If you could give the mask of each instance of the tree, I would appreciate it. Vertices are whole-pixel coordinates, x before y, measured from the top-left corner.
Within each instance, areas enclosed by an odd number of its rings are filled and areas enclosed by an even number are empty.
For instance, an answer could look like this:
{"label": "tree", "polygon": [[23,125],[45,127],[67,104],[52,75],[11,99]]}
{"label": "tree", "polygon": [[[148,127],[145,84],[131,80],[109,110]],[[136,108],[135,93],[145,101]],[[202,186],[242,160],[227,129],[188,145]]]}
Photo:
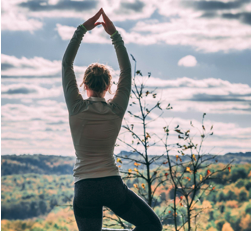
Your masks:
{"label": "tree", "polygon": [[[133,179],[133,185],[138,194],[154,209],[157,199],[155,195],[159,188],[163,187],[167,189],[171,187],[169,195],[172,202],[165,208],[160,216],[162,223],[168,222],[173,223],[176,231],[184,229],[188,230],[197,229],[197,224],[198,218],[205,208],[199,205],[205,197],[210,196],[216,188],[210,183],[220,178],[220,174],[226,170],[231,173],[231,162],[223,167],[214,171],[210,168],[213,163],[217,163],[216,155],[207,155],[203,153],[202,147],[204,140],[213,135],[213,124],[209,129],[205,127],[204,120],[206,113],[203,114],[202,119],[201,129],[196,128],[191,121],[190,123],[191,129],[184,130],[177,125],[173,131],[177,133],[179,142],[174,144],[169,144],[168,140],[170,132],[170,128],[168,124],[163,124],[164,135],[161,138],[161,133],[151,133],[148,128],[148,124],[155,121],[160,118],[163,113],[163,109],[168,110],[172,109],[170,103],[163,107],[162,105],[164,101],[157,99],[157,93],[153,90],[145,89],[147,80],[152,76],[148,71],[148,76],[145,80],[140,70],[136,70],[136,59],[131,55],[135,63],[134,75],[132,85],[131,103],[127,112],[131,118],[135,119],[134,123],[128,121],[127,117],[125,116],[126,125],[121,126],[131,135],[132,139],[117,139],[131,149],[133,154],[130,155],[122,153],[115,155],[119,164],[122,179]],[[151,157],[148,152],[149,148],[154,146],[161,141],[166,151],[165,152]],[[133,162],[135,166],[134,169],[130,168],[126,170],[122,166],[125,161]],[[154,109],[161,110],[161,114],[153,119],[149,116]],[[122,222],[119,217],[116,218],[112,217],[122,228],[129,228],[126,224]],[[151,99],[156,99],[156,103],[151,107],[146,103]],[[199,131],[199,136],[192,135],[192,129]],[[177,150],[177,156],[170,155],[170,150]],[[135,124],[140,126],[140,132],[135,130]],[[137,107],[137,111],[133,112],[133,107]],[[199,137],[199,144],[194,141]],[[110,218],[108,215],[103,217]],[[136,83],[138,78],[138,84]]]}

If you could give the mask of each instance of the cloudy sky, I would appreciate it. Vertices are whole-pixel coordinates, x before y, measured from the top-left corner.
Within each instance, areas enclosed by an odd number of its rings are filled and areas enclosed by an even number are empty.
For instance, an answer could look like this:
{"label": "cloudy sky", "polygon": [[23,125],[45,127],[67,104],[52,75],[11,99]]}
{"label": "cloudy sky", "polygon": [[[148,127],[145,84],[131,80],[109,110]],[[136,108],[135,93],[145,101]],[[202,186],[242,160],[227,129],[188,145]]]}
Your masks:
{"label": "cloudy sky", "polygon": [[[61,61],[65,50],[76,27],[90,18],[102,7],[122,36],[129,54],[133,55],[137,61],[137,69],[141,70],[143,77],[138,77],[138,83],[144,81],[149,89],[156,89],[157,98],[149,97],[147,103],[152,106],[158,99],[165,100],[166,106],[169,102],[174,109],[163,112],[161,118],[147,125],[153,141],[156,133],[160,138],[163,134],[163,127],[167,125],[172,129],[179,124],[185,130],[191,128],[190,121],[199,128],[192,131],[195,138],[198,137],[203,113],[207,113],[205,120],[206,132],[213,125],[214,135],[207,138],[203,149],[205,153],[224,154],[228,152],[242,152],[251,151],[251,13],[251,0],[180,1],[156,0],[102,0],[98,1],[64,0],[11,0],[2,1],[1,30],[2,47],[1,64],[2,154],[37,153],[59,155],[74,155],[74,151],[68,121],[68,114],[63,95],[61,80]],[[115,82],[119,79],[119,68],[114,48],[108,35],[101,25],[85,34],[74,64],[78,83],[80,84],[85,70],[92,62],[104,63],[110,68]],[[161,142],[149,150],[149,154],[161,154],[164,150]],[[171,131],[169,144],[178,142],[176,133]],[[120,138],[130,140],[130,136],[121,129]],[[123,124],[134,122],[127,112]],[[160,113],[156,109],[148,119],[156,119]],[[115,154],[128,148],[122,145],[115,148]],[[141,134],[140,124],[135,124],[135,129]],[[128,110],[137,113],[137,109],[129,106]],[[135,64],[130,55],[133,70]],[[107,92],[106,99],[113,97]],[[85,99],[87,95],[79,88]],[[151,72],[151,78],[147,77],[147,72]],[[111,89],[116,91],[116,84]],[[98,21],[103,21],[102,15]]]}

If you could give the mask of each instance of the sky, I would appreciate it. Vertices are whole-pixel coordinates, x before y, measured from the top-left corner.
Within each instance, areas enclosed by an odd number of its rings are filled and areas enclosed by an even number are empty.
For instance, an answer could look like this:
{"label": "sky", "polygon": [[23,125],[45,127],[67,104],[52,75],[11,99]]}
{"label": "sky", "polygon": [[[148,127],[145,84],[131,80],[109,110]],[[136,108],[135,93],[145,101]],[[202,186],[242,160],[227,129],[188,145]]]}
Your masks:
{"label": "sky", "polygon": [[[156,0],[103,0],[97,1],[43,0],[10,0],[1,2],[1,139],[1,154],[45,154],[75,156],[68,120],[68,114],[62,90],[61,63],[64,52],[76,28],[90,18],[102,7],[123,38],[134,72],[135,64],[131,55],[137,60],[136,69],[141,71],[143,76],[137,76],[138,83],[143,81],[148,89],[156,89],[157,97],[148,96],[147,104],[152,105],[158,100],[164,100],[166,105],[170,102],[172,110],[152,111],[147,129],[153,142],[159,137],[164,137],[163,127],[168,125],[170,129],[169,144],[180,142],[174,129],[178,125],[185,131],[190,129],[195,141],[199,142],[203,112],[206,113],[204,124],[208,135],[212,124],[214,135],[207,137],[203,145],[203,152],[222,155],[228,152],[251,152],[251,0],[180,1]],[[101,25],[85,34],[74,63],[74,68],[78,84],[82,82],[84,72],[91,63],[97,62],[107,65],[116,83],[119,77],[119,67],[115,51],[109,36]],[[142,135],[142,126],[126,113],[123,125],[135,123],[135,131]],[[165,152],[162,141],[149,149],[149,153],[158,155]],[[131,143],[131,137],[122,127],[119,137]],[[131,150],[120,142],[113,152],[117,154],[122,150]],[[138,108],[128,106],[128,110],[139,114]],[[82,88],[78,87],[85,100],[87,97]],[[107,91],[106,100],[113,97]],[[112,91],[116,92],[116,84],[113,84]],[[146,76],[151,71],[151,78]],[[98,21],[103,22],[102,15]],[[196,128],[191,127],[190,120]],[[172,149],[174,155],[176,150]]]}

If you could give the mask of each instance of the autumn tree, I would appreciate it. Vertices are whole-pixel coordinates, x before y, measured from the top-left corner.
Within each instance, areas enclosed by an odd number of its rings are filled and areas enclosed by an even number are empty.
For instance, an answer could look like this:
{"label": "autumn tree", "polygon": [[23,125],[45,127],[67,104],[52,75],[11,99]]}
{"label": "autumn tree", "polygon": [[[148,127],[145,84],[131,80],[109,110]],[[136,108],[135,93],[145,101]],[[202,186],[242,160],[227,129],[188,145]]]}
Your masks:
{"label": "autumn tree", "polygon": [[[132,84],[132,93],[130,96],[130,103],[122,127],[125,131],[121,134],[129,133],[131,138],[116,139],[121,143],[126,145],[131,150],[131,154],[124,154],[123,152],[115,156],[120,168],[120,172],[123,180],[133,179],[133,189],[154,209],[157,199],[161,195],[155,195],[157,191],[160,187],[170,191],[169,193],[171,198],[163,212],[159,215],[163,224],[167,221],[172,224],[175,231],[182,230],[197,230],[198,227],[197,222],[200,214],[206,209],[198,205],[201,201],[216,189],[215,186],[211,185],[210,181],[217,178],[219,173],[226,170],[231,172],[231,163],[215,171],[211,169],[211,165],[217,162],[217,155],[207,155],[203,152],[202,147],[205,140],[208,137],[213,135],[213,124],[210,128],[206,128],[204,121],[206,113],[203,114],[202,119],[201,130],[193,125],[192,120],[190,123],[191,128],[184,130],[178,125],[174,128],[178,141],[177,143],[168,143],[171,130],[170,125],[163,122],[163,130],[156,133],[150,131],[149,124],[160,119],[165,110],[172,110],[171,104],[157,98],[157,94],[155,90],[146,89],[146,83],[151,76],[150,71],[145,79],[140,70],[136,70],[136,59],[131,55],[132,58],[135,63],[134,74]],[[162,142],[165,151],[162,153],[155,153],[155,155],[149,155],[149,149]],[[103,216],[106,218],[110,218],[123,228],[130,228],[116,215],[114,216]],[[162,112],[153,119],[150,116],[153,110],[158,110]],[[191,135],[192,128],[200,133],[196,135]],[[135,165],[129,169],[126,161]],[[155,103],[151,106],[147,103],[153,101]],[[178,153],[171,156],[170,151]],[[166,102],[166,106],[162,105]]]}

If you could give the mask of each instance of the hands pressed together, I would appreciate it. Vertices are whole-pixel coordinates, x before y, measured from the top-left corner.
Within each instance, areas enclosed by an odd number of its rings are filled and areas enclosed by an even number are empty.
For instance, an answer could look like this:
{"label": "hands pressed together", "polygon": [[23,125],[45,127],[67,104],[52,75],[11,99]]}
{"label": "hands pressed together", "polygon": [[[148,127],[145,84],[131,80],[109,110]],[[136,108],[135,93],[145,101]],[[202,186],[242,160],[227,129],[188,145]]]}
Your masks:
{"label": "hands pressed together", "polygon": [[[112,22],[105,13],[102,7],[96,14],[85,22],[83,23],[84,27],[88,30],[92,30],[94,28],[98,25],[102,24],[103,27],[108,34],[111,35],[116,32],[116,29]],[[96,22],[99,18],[101,14],[103,14],[102,15],[104,22]]]}

